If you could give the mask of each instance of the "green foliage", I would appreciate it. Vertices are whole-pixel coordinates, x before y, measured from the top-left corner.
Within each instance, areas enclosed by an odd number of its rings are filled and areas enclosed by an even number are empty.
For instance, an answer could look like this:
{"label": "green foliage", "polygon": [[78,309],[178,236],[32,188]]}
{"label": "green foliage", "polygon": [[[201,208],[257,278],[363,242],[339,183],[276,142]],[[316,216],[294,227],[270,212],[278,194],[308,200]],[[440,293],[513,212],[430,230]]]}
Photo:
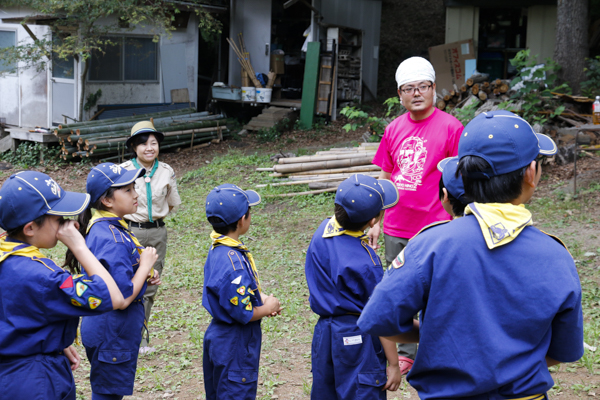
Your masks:
{"label": "green foliage", "polygon": [[581,89],[583,95],[590,98],[595,99],[595,97],[600,95],[600,55],[594,58],[590,58],[586,59],[588,66],[584,70],[586,76],[586,80],[581,83]]}
{"label": "green foliage", "polygon": [[508,102],[501,103],[499,107],[512,111],[518,111],[516,106],[517,100],[521,105],[520,110],[524,119],[531,123],[538,123],[543,124],[548,120],[548,116],[544,114],[538,114],[538,111],[544,110],[544,105],[553,111],[550,118],[560,115],[564,110],[564,106],[558,104],[553,98],[552,92],[558,92],[567,94],[571,94],[571,89],[566,83],[558,84],[558,79],[557,72],[560,68],[556,62],[548,58],[543,65],[539,66],[532,73],[533,67],[537,65],[537,56],[530,54],[530,49],[519,51],[516,55],[510,62],[518,71],[517,75],[510,83],[511,88],[521,82],[522,86],[511,98]]}
{"label": "green foliage", "polygon": [[[339,112],[343,115],[346,116],[349,121],[343,128],[347,132],[351,130],[355,132],[358,128],[366,126],[371,134],[374,141],[379,141],[384,132],[388,122],[386,119],[374,116],[370,116],[367,112],[355,106],[346,106]],[[398,97],[393,97],[386,100],[384,104],[387,108],[386,117],[401,115],[405,109],[400,103]]]}
{"label": "green foliage", "polygon": [[479,106],[479,102],[475,102],[470,104],[467,106],[460,108],[456,108],[452,110],[452,114],[465,126],[475,117],[475,113]]}
{"label": "green foliage", "polygon": [[45,165],[61,164],[62,160],[59,158],[60,152],[60,147],[46,147],[40,143],[24,142],[18,146],[15,152],[11,151],[0,155],[0,160],[10,163],[10,164],[25,168],[39,166],[42,158]]}
{"label": "green foliage", "polygon": [[102,96],[102,91],[103,90],[99,89],[96,93],[92,93],[88,94],[84,108],[85,111],[88,111],[97,104],[98,99]]}
{"label": "green foliage", "polygon": [[274,142],[278,140],[281,136],[283,134],[276,128],[278,127],[273,127],[269,128],[264,128],[259,130],[256,135],[258,142],[261,143]]}

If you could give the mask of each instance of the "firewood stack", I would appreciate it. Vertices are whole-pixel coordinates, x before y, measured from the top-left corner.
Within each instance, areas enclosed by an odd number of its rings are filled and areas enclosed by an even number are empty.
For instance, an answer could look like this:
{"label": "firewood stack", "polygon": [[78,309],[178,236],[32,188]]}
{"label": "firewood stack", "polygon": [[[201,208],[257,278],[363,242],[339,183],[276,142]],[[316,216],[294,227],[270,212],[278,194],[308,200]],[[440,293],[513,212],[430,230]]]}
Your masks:
{"label": "firewood stack", "polygon": [[508,100],[508,93],[510,89],[510,81],[498,79],[491,81],[488,80],[488,75],[475,75],[465,81],[465,84],[458,87],[456,84],[452,90],[442,89],[441,96],[436,103],[436,107],[442,110],[449,111],[459,106],[469,98],[473,96],[484,102],[489,99],[495,99]]}
{"label": "firewood stack", "polygon": [[327,151],[321,151],[312,156],[279,158],[278,163],[271,168],[257,168],[257,171],[272,172],[269,176],[279,178],[276,183],[256,185],[257,189],[272,186],[308,185],[309,191],[296,192],[274,195],[276,197],[283,197],[330,192],[334,192],[342,181],[354,174],[359,173],[375,177],[379,176],[381,168],[372,164],[372,160],[378,147],[379,143],[362,143],[360,147],[333,148]]}

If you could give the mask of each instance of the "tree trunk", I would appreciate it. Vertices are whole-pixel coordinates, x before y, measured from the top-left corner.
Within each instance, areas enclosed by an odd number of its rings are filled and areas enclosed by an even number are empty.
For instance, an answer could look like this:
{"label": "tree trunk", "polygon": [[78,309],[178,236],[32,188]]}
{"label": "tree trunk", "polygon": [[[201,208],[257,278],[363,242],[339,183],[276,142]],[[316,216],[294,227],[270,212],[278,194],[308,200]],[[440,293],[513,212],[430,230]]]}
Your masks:
{"label": "tree trunk", "polygon": [[[85,65],[83,73],[80,77],[80,82],[81,88],[79,102],[79,119],[78,117],[79,122],[83,122],[83,112],[85,93],[85,86],[87,78],[87,74],[89,69],[89,63],[86,59],[86,61],[81,61],[85,63]],[[84,58],[80,56],[80,60]]]}
{"label": "tree trunk", "polygon": [[557,0],[557,7],[556,41],[554,59],[561,67],[558,74],[560,79],[568,83],[572,89],[574,94],[580,94],[580,83],[585,77],[584,73],[585,59],[588,55],[588,0]]}

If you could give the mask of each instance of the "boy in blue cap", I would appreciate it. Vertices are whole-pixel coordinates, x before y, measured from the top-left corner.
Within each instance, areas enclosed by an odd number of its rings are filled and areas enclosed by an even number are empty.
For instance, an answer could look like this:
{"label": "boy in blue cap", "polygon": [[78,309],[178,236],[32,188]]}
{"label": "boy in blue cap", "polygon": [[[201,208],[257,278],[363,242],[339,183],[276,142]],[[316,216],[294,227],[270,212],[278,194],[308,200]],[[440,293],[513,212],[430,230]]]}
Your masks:
{"label": "boy in blue cap", "polygon": [[[390,180],[380,180],[361,174],[355,174],[340,184],[336,192],[335,203],[335,216],[324,220],[313,236],[306,255],[305,272],[310,294],[309,300],[311,308],[320,317],[315,327],[311,353],[313,380],[311,399],[328,400],[339,400],[363,398],[376,399],[386,399],[386,390],[396,391],[400,383],[401,375],[395,342],[365,334],[357,327],[356,322],[375,287],[383,277],[383,269],[380,258],[368,244],[368,238],[364,230],[378,223],[384,210],[395,205],[398,200],[398,190]],[[386,357],[389,364],[386,372]]]}
{"label": "boy in blue cap", "polygon": [[250,207],[260,204],[260,196],[255,191],[249,190],[245,191],[232,184],[223,184],[213,189],[206,198],[206,216],[214,230],[211,234],[212,244],[204,268],[204,279],[202,303],[213,318],[204,336],[203,355],[203,367],[206,395],[207,400],[250,400],[256,398],[261,342],[260,320],[264,317],[278,315],[281,311],[280,302],[273,295],[267,296],[263,293],[254,259],[248,249],[238,238],[248,232],[251,222]]}
{"label": "boy in blue cap", "polygon": [[462,181],[462,176],[455,174],[459,163],[458,157],[449,157],[439,162],[437,168],[442,174],[439,183],[439,198],[445,211],[454,218],[463,216],[465,207],[468,203],[464,190],[464,185]]}
{"label": "boy in blue cap", "polygon": [[[62,216],[74,216],[82,212],[89,202],[89,195],[64,191],[52,178],[45,174],[33,171],[24,171],[11,176],[0,189],[0,227],[6,231],[0,238],[0,397],[8,399],[63,399],[76,400],[76,390],[71,370],[78,367],[80,358],[72,344],[76,336],[80,316],[100,314],[121,307],[124,299],[114,280],[87,248],[75,221],[65,221]],[[53,261],[42,254],[39,249],[54,247],[58,241],[64,242],[77,259],[88,275],[70,275],[80,272],[79,266],[70,272],[56,265]]]}
{"label": "boy in blue cap", "polygon": [[[555,154],[556,146],[548,136],[536,134],[525,120],[507,111],[481,113],[467,125],[460,140],[458,174],[462,175],[466,195],[473,201],[466,208],[464,217],[427,229],[411,240],[375,291],[358,322],[360,328],[371,334],[385,336],[397,341],[419,341],[420,347],[413,368],[407,379],[423,399],[459,398],[480,399],[543,399],[554,383],[547,367],[560,363],[577,361],[583,354],[583,325],[580,284],[574,261],[562,242],[532,226],[532,215],[523,205],[531,199],[541,177],[540,157]],[[421,311],[420,325],[411,318],[417,311]]]}

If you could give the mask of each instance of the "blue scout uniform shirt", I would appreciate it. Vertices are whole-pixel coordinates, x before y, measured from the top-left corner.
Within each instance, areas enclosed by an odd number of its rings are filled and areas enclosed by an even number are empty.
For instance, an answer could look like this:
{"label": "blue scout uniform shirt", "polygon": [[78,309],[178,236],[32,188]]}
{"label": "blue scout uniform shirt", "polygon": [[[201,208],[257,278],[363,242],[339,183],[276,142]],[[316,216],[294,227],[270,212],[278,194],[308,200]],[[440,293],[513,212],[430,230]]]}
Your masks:
{"label": "blue scout uniform shirt", "polygon": [[107,286],[99,276],[88,277],[83,275],[72,276],[69,272],[58,266],[48,258],[28,257],[12,255],[7,257],[0,265],[0,356],[6,357],[53,353],[61,351],[73,343],[76,336],[79,316],[94,315],[112,310],[112,303]]}
{"label": "blue scout uniform shirt", "polygon": [[[121,291],[124,298],[130,297],[133,292],[133,283],[131,282],[139,266],[140,258],[137,248],[130,235],[116,220],[100,220],[91,227],[86,237],[86,244],[95,256],[103,265],[112,276]],[[134,300],[142,299],[146,288],[146,283]]]}
{"label": "blue scout uniform shirt", "polygon": [[583,355],[583,327],[580,283],[572,257],[560,243],[532,226],[528,226],[511,242],[489,251],[475,216],[469,215],[448,223],[427,229],[413,239],[390,267],[382,281],[375,290],[358,323],[361,329],[373,335],[388,336],[412,330],[413,316],[421,310],[420,344],[416,359],[407,379],[423,399],[464,397],[484,394],[485,399],[492,399],[544,393],[554,385],[545,361],[545,355],[562,362],[573,362]]}
{"label": "blue scout uniform shirt", "polygon": [[[131,395],[133,391],[138,354],[141,341],[145,315],[142,300],[147,284],[145,283],[134,300],[125,310],[117,310],[103,315],[83,318],[81,326],[82,341],[91,365],[90,382],[93,392],[100,394]],[[86,244],[111,275],[125,298],[131,297],[133,291],[132,279],[139,267],[140,255],[130,233],[121,225],[118,217],[109,217],[105,219],[98,219],[91,227],[86,237]]]}
{"label": "blue scout uniform shirt", "polygon": [[311,310],[321,316],[338,316],[353,313],[361,313],[375,287],[381,280],[383,276],[383,269],[380,259],[372,248],[359,238],[343,234],[339,236],[324,238],[323,234],[331,218],[323,221],[313,236],[306,255],[305,272],[310,294],[309,299]]}
{"label": "blue scout uniform shirt", "polygon": [[245,255],[245,251],[223,245],[218,245],[210,248],[204,268],[204,282],[202,303],[215,321],[222,323],[232,324],[236,323],[247,324],[253,316],[253,308],[263,305],[255,278],[252,273],[251,267]]}

